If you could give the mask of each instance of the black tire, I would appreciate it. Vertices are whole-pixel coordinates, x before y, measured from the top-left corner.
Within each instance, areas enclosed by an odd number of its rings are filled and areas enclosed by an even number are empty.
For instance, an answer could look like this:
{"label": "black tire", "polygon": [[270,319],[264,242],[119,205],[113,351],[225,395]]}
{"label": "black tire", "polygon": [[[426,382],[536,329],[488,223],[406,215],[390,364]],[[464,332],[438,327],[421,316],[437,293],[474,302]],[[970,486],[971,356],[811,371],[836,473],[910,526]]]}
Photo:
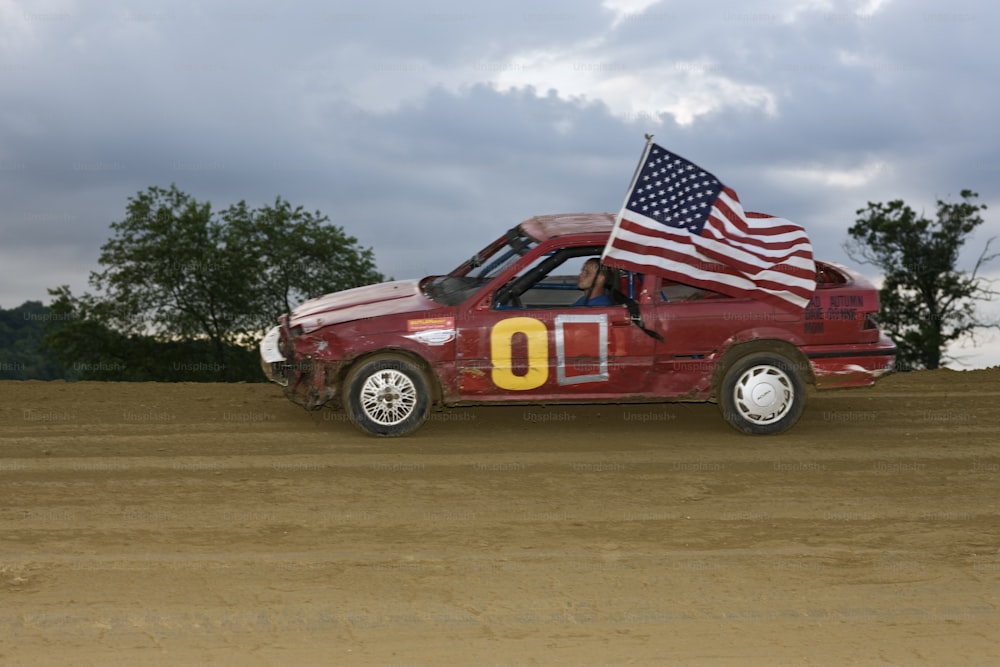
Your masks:
{"label": "black tire", "polygon": [[367,359],[354,366],[344,380],[343,403],[349,419],[361,432],[382,437],[396,437],[408,435],[420,427],[427,419],[431,405],[430,385],[424,372],[410,360],[399,355],[385,354]]}
{"label": "black tire", "polygon": [[805,385],[794,364],[781,354],[772,352],[759,352],[749,354],[735,361],[725,374],[721,383],[719,395],[719,406],[727,422],[736,430],[747,434],[758,435],[778,434],[788,430],[799,420],[804,409],[806,400]]}

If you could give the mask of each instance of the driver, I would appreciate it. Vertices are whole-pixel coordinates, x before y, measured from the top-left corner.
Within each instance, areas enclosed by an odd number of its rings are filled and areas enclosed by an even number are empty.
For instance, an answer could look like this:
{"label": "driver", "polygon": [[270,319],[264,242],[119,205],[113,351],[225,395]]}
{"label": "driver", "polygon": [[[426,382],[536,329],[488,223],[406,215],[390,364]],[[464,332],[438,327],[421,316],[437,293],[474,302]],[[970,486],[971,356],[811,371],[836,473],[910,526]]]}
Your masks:
{"label": "driver", "polygon": [[611,270],[601,265],[599,258],[594,257],[587,259],[581,269],[578,279],[578,287],[585,293],[572,306],[608,306],[613,305],[607,291],[607,286],[611,279]]}

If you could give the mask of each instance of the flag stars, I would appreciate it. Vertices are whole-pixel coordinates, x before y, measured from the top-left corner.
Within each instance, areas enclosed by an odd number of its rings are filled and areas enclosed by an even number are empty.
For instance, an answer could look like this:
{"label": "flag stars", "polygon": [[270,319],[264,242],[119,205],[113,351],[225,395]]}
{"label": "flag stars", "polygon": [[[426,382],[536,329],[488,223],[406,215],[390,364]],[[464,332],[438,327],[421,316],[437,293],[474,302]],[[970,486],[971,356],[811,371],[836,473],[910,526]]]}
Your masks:
{"label": "flag stars", "polygon": [[690,225],[698,234],[705,221],[705,215],[722,186],[711,174],[679,157],[658,147],[651,148],[646,161],[640,171],[639,177],[632,191],[629,207],[668,226],[679,229],[687,229]]}

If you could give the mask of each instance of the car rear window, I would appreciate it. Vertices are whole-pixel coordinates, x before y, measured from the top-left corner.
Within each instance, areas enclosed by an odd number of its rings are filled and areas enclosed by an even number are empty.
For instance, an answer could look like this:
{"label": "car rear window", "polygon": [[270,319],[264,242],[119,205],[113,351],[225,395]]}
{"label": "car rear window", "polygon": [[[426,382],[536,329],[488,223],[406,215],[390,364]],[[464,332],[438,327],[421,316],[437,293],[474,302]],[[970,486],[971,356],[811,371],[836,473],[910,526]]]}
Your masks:
{"label": "car rear window", "polygon": [[837,269],[837,268],[823,262],[816,262],[816,282],[818,288],[835,286],[847,284],[849,281],[846,275]]}

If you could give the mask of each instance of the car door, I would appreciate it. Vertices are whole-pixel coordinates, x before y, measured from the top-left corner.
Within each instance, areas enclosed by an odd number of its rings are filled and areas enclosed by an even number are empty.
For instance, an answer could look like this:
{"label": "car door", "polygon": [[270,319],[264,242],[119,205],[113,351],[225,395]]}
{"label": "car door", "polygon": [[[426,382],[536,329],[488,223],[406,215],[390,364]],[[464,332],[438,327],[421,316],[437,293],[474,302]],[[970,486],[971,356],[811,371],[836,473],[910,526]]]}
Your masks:
{"label": "car door", "polygon": [[[558,297],[541,297],[544,292],[567,291],[566,301],[576,298],[575,285],[565,283],[573,275],[547,276],[548,285],[536,283],[531,301],[510,308],[498,302],[498,293],[518,277],[514,273],[500,277],[490,294],[460,310],[456,351],[456,390],[462,400],[530,401],[535,400],[612,400],[624,395],[635,396],[646,392],[655,340],[633,324],[626,306],[573,306],[558,302]],[[552,250],[540,246],[536,260],[552,256]],[[577,249],[575,257],[585,257],[587,249]]]}

